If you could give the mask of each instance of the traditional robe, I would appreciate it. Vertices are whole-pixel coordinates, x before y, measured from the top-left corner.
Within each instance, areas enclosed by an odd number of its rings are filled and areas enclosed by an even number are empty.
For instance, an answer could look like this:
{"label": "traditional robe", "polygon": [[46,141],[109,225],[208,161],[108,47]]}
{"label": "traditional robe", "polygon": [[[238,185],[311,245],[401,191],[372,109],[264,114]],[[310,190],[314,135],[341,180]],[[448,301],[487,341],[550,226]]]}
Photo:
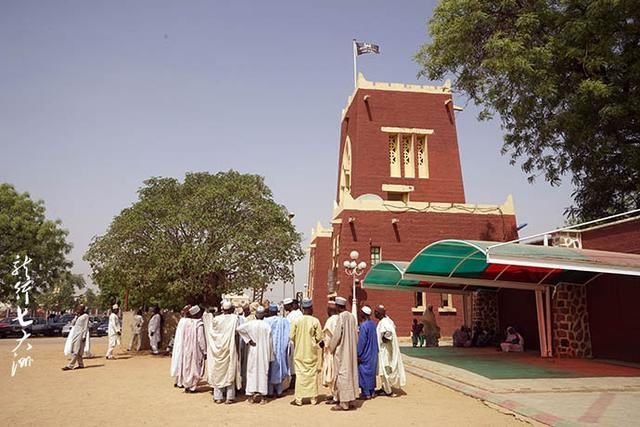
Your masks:
{"label": "traditional robe", "polygon": [[342,403],[347,403],[356,399],[358,387],[357,348],[357,328],[354,316],[346,310],[338,315],[335,332],[330,342],[330,349],[334,357],[334,388],[338,401]]}
{"label": "traditional robe", "polygon": [[273,361],[271,361],[269,368],[269,383],[276,385],[282,384],[289,375],[289,359],[288,354],[290,326],[289,322],[285,318],[276,315],[263,320],[271,327],[271,332],[273,355]]}
{"label": "traditional robe", "polygon": [[[406,384],[406,377],[399,346],[394,322],[389,317],[385,317],[378,322],[377,328],[377,335],[379,350],[378,370],[381,380],[383,390],[389,394],[392,392],[391,387],[400,388]],[[383,341],[384,336],[389,341]]]}
{"label": "traditional robe", "polygon": [[[64,356],[71,356],[73,353],[73,348],[74,340],[76,336],[76,322],[79,317],[75,317],[71,322],[73,326],[70,332],[65,341],[64,352]],[[91,355],[90,350],[91,347],[90,342],[90,332],[88,326],[88,321],[87,324],[87,328],[85,337],[83,355]]]}
{"label": "traditional robe", "polygon": [[88,326],[89,316],[85,313],[73,320],[73,326],[65,342],[64,353],[67,356],[78,353],[82,346],[83,353],[87,352],[87,335],[89,332]]}
{"label": "traditional robe", "polygon": [[111,355],[115,347],[120,344],[120,339],[121,327],[120,320],[117,314],[111,313],[109,317],[108,330],[108,355]]}
{"label": "traditional robe", "polygon": [[[296,375],[295,364],[293,359],[295,350],[293,342],[290,342],[289,349],[288,348],[289,361],[290,375]],[[301,309],[297,309],[289,312],[286,317],[287,321],[292,325],[298,319],[303,315]]]}
{"label": "traditional robe", "polygon": [[239,343],[237,339],[236,330],[240,322],[240,318],[235,314],[223,314],[215,317],[212,313],[203,313],[203,320],[205,327],[205,333],[207,344],[207,380],[209,384],[215,388],[221,389],[226,387],[233,386],[239,388],[241,384],[240,371],[240,366]]}
{"label": "traditional robe", "polygon": [[296,376],[295,390],[294,394],[296,399],[311,398],[316,398],[318,394],[317,381],[317,375],[319,371],[318,345],[322,340],[322,328],[319,320],[311,315],[304,315],[295,321],[291,327],[290,338],[294,345],[294,359]]}
{"label": "traditional robe", "polygon": [[150,345],[153,351],[157,351],[161,340],[161,318],[160,314],[156,313],[151,318],[148,325],[148,334],[150,342]]}
{"label": "traditional robe", "polygon": [[[265,396],[268,392],[268,379],[269,365],[273,358],[271,335],[271,328],[267,323],[262,320],[251,320],[241,325],[237,328],[237,332],[247,345],[247,374],[245,392],[248,396],[254,393],[259,393]],[[253,341],[256,345],[250,345],[249,341]]]}
{"label": "traditional robe", "polygon": [[333,356],[329,348],[329,344],[335,330],[338,316],[335,313],[328,318],[323,329],[324,337],[323,361],[322,374],[322,384],[326,387],[332,388],[334,377],[334,363]]}
{"label": "traditional robe", "polygon": [[178,323],[174,337],[174,342],[172,352],[172,357],[171,361],[170,374],[172,377],[176,377],[176,385],[182,387],[183,385],[181,376],[182,368],[183,335],[184,330],[187,323],[190,319],[185,318],[181,318]]}
{"label": "traditional robe", "polygon": [[369,319],[362,323],[359,330],[357,354],[359,362],[358,365],[358,378],[360,387],[363,395],[368,397],[374,395],[375,391],[378,362],[378,341],[375,323]]}
{"label": "traditional robe", "polygon": [[205,357],[207,350],[204,332],[204,326],[201,319],[188,319],[184,327],[182,341],[182,360],[181,373],[182,385],[187,389],[194,390],[200,380],[204,376]]}

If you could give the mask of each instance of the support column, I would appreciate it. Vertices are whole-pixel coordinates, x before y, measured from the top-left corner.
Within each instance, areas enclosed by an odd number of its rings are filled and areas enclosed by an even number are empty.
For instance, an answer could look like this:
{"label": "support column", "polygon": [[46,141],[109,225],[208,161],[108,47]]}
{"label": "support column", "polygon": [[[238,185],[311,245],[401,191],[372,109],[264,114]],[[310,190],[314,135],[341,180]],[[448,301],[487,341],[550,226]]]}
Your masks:
{"label": "support column", "polygon": [[539,337],[541,357],[547,357],[547,351],[548,347],[547,342],[547,337],[545,324],[544,307],[543,302],[542,289],[537,289],[533,292],[535,292],[537,319]]}
{"label": "support column", "polygon": [[552,340],[552,335],[551,312],[551,288],[546,287],[544,292],[545,296],[546,331],[547,353],[547,357],[553,357]]}

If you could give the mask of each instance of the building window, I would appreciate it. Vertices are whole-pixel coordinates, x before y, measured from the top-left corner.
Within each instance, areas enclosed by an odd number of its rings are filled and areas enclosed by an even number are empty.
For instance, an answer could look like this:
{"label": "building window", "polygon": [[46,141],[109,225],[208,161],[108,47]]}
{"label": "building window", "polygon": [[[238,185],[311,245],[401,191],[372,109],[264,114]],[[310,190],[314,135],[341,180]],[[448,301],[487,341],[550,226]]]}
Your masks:
{"label": "building window", "polygon": [[404,166],[404,177],[409,178],[414,178],[415,176],[414,156],[413,151],[413,139],[411,135],[402,135],[401,139],[402,141],[403,164]]}
{"label": "building window", "polygon": [[399,150],[398,141],[398,134],[394,134],[389,136],[389,141],[388,139],[389,147],[389,153],[390,175],[392,177],[401,177],[400,168]]}
{"label": "building window", "polygon": [[370,265],[373,266],[380,262],[381,260],[381,251],[380,247],[375,246],[371,246],[370,249],[370,253],[371,261]]}
{"label": "building window", "polygon": [[416,292],[415,295],[415,308],[420,308],[424,307],[424,296],[422,292]]}
{"label": "building window", "polygon": [[442,293],[441,296],[441,303],[439,308],[438,309],[439,312],[456,312],[456,310],[453,306],[453,299],[452,294],[448,294]]}
{"label": "building window", "polygon": [[426,141],[426,137],[423,135],[418,135],[416,138],[416,151],[417,155],[418,177],[421,178],[429,178],[428,161],[428,157]]}

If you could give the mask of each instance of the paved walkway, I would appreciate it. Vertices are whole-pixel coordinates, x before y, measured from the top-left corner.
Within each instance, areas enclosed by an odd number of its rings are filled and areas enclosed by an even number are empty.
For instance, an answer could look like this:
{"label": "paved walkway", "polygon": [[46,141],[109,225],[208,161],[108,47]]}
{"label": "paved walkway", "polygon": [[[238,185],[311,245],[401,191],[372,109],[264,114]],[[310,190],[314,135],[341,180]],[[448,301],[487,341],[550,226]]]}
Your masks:
{"label": "paved walkway", "polygon": [[[468,352],[468,358],[478,357],[480,363],[488,358],[502,358],[510,371],[509,379],[493,379],[460,367],[466,364],[458,360],[447,363],[447,355],[452,349],[442,348],[442,354],[431,357],[422,358],[403,355],[407,371],[476,398],[481,399],[530,418],[541,423],[556,426],[592,425],[611,426],[637,426],[640,418],[640,368],[614,365],[595,361],[564,359],[542,359],[532,355],[499,353],[492,349],[459,349]],[[539,378],[531,378],[525,374],[531,370],[524,368],[524,378],[517,378],[511,367],[518,363],[535,365],[534,369],[550,372],[567,372],[565,376],[555,375]],[[490,372],[491,370],[473,369],[477,372]],[[403,351],[416,355],[410,348]]]}

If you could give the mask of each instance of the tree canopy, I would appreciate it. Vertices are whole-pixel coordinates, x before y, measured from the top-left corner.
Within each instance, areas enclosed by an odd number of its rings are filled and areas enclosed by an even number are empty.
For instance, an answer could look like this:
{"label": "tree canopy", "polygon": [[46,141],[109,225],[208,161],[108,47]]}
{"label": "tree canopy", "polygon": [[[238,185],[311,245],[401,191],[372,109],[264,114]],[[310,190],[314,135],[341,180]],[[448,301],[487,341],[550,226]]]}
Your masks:
{"label": "tree canopy", "polygon": [[505,133],[502,153],[510,155],[511,164],[519,163],[531,182],[540,174],[553,185],[559,184],[564,174],[569,174],[574,185],[573,204],[566,211],[572,218],[591,219],[640,207],[640,3],[636,0],[495,0],[443,0],[435,9],[429,24],[430,41],[421,47],[415,57],[421,68],[420,75],[431,79],[454,78],[454,87],[483,108],[479,118],[484,119],[498,113]]}
{"label": "tree canopy", "polygon": [[182,183],[173,178],[155,177],[146,180],[138,192],[139,200],[115,217],[105,235],[94,238],[85,256],[93,271],[92,277],[100,289],[102,298],[112,297],[121,301],[127,293],[131,306],[146,306],[153,304],[176,308],[181,307],[188,298],[214,301],[224,293],[250,288],[259,289],[276,280],[291,281],[293,263],[302,258],[301,235],[296,232],[285,207],[276,203],[270,190],[260,176],[231,171],[217,174],[201,173],[188,173]]}
{"label": "tree canopy", "polygon": [[71,245],[66,241],[67,231],[61,228],[61,222],[46,219],[44,203],[40,201],[33,201],[28,193],[18,193],[11,184],[1,183],[0,191],[0,301],[9,303],[15,300],[14,286],[16,281],[16,276],[12,276],[13,264],[17,257],[22,259],[26,256],[32,259],[28,267],[33,284],[30,294],[34,296],[46,291],[67,273],[72,263],[65,258],[71,249]]}
{"label": "tree canopy", "polygon": [[[49,310],[62,312],[74,309],[80,298],[76,297],[76,290],[82,290],[85,286],[85,281],[83,276],[79,274],[74,274],[66,272],[56,279],[48,290],[35,298],[35,302]],[[89,289],[87,293],[91,290]]]}

